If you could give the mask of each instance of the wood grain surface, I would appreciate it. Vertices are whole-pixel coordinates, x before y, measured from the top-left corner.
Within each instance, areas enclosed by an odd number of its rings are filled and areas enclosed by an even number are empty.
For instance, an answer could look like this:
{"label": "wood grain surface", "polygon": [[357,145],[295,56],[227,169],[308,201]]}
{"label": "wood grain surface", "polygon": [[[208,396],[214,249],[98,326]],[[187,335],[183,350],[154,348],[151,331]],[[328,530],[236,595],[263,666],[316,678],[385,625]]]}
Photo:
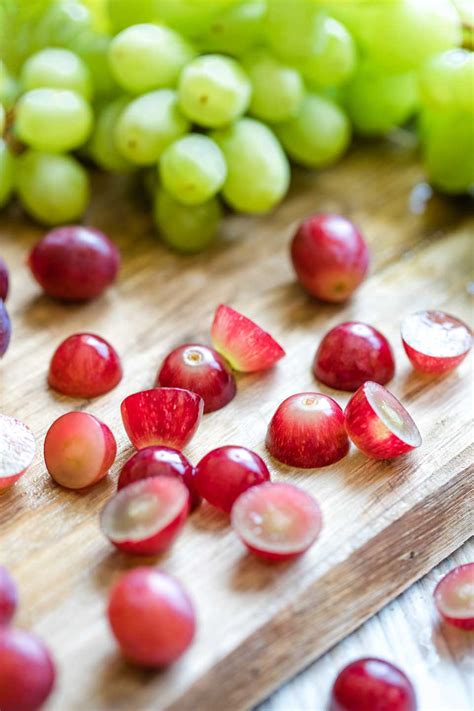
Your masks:
{"label": "wood grain surface", "polygon": [[474,641],[472,633],[458,629],[441,621],[433,603],[433,592],[438,581],[448,572],[459,565],[474,561],[474,541],[472,537],[466,544],[389,604],[358,629],[272,695],[255,711],[328,711],[331,688],[339,670],[352,661],[361,657],[373,656],[388,660],[407,671],[415,688],[419,711],[472,711],[474,699]]}
{"label": "wood grain surface", "polygon": [[[467,360],[455,373],[436,380],[412,372],[397,335],[401,316],[422,307],[443,308],[469,321],[473,223],[469,204],[433,196],[425,206],[412,191],[422,176],[412,146],[402,133],[393,143],[355,147],[345,162],[321,174],[296,173],[289,199],[272,215],[261,218],[230,216],[223,227],[223,239],[210,254],[183,258],[166,251],[156,242],[141,191],[129,180],[94,176],[94,200],[85,221],[105,230],[122,246],[124,262],[119,283],[98,301],[83,306],[61,304],[42,296],[24,264],[27,252],[42,231],[24,219],[14,207],[0,218],[0,247],[13,272],[10,306],[15,338],[0,368],[0,410],[28,422],[39,440],[35,465],[14,488],[0,496],[0,560],[17,576],[22,592],[21,625],[34,628],[51,646],[59,667],[58,685],[49,711],[153,710],[208,711],[247,709],[339,640],[464,542],[472,529],[469,506],[473,472],[471,360]],[[206,505],[194,514],[173,549],[155,562],[184,581],[197,605],[200,629],[192,649],[173,668],[159,674],[137,670],[120,659],[103,615],[109,588],[119,574],[143,561],[114,551],[99,531],[97,514],[114,489],[117,471],[132,451],[120,422],[119,404],[125,395],[151,385],[162,358],[172,346],[188,341],[208,341],[213,310],[223,301],[255,318],[281,341],[289,354],[271,373],[238,377],[239,394],[227,408],[207,416],[186,453],[195,461],[215,446],[232,443],[248,446],[264,456],[276,477],[296,481],[320,500],[325,524],[319,542],[299,561],[277,567],[266,566],[246,553],[228,526],[228,519]],[[323,332],[342,320],[364,320],[383,330],[394,346],[398,370],[390,389],[407,404],[423,435],[424,445],[411,455],[394,462],[372,462],[354,449],[344,460],[326,469],[300,472],[271,461],[263,447],[266,425],[279,402],[292,393],[310,389],[335,394],[313,381],[309,365]],[[338,211],[354,219],[365,232],[373,253],[372,274],[347,306],[320,305],[305,295],[295,282],[287,256],[288,240],[298,220],[316,210]],[[50,481],[40,454],[44,435],[53,419],[71,409],[86,409],[101,418],[115,431],[120,453],[110,477],[86,493],[63,491]],[[113,393],[93,401],[70,400],[52,393],[45,384],[49,358],[62,337],[83,329],[108,337],[123,357],[125,378]],[[344,406],[348,395],[336,392],[335,397]]]}

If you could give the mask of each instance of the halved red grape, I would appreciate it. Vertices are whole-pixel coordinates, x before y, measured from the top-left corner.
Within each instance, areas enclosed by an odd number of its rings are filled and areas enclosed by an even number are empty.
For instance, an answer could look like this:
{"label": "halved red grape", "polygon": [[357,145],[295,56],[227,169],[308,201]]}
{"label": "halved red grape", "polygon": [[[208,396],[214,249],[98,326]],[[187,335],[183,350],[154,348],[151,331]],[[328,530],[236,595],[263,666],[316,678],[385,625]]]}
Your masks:
{"label": "halved red grape", "polygon": [[141,480],[127,486],[114,495],[101,512],[101,528],[112,544],[122,551],[142,555],[155,555],[164,551],[170,546],[182,528],[189,512],[189,495],[187,487],[177,478],[157,476]]}
{"label": "halved red grape", "polygon": [[265,463],[258,454],[248,449],[238,446],[224,446],[211,451],[203,457],[196,467],[194,481],[198,493],[211,504],[229,513],[235,501],[248,488],[262,483],[270,479],[270,473]]}
{"label": "halved red grape", "polygon": [[339,390],[354,391],[369,379],[384,385],[393,378],[395,368],[395,364],[392,350],[388,341],[380,332],[368,324],[357,322],[347,322],[338,325],[327,333],[322,340],[316,353],[313,365],[313,372],[318,380],[328,386]]}
{"label": "halved red grape", "polygon": [[466,356],[471,348],[473,339],[471,330],[465,323],[455,317],[441,311],[429,310],[414,313],[404,319],[401,326],[401,337],[407,355],[415,369],[424,373],[433,374],[440,374],[448,372],[457,367]]}
{"label": "halved red grape", "polygon": [[201,396],[204,402],[204,412],[208,413],[222,408],[232,400],[236,393],[236,385],[234,376],[230,368],[217,351],[209,347],[196,344],[187,344],[174,349],[165,359],[158,373],[156,382],[158,386],[181,388],[189,390]]}
{"label": "halved red grape", "polygon": [[338,461],[346,455],[349,449],[349,442],[345,428],[343,411],[335,400],[321,393],[307,392],[293,395],[283,401],[277,409],[269,425],[266,438],[266,446],[271,455],[281,462],[289,466],[304,468],[316,468],[330,465]]}
{"label": "halved red grape", "polygon": [[28,427],[17,419],[1,414],[0,416],[0,490],[8,487],[16,482],[25,472],[33,461],[36,447],[34,435]]}
{"label": "halved red grape", "polygon": [[452,570],[441,579],[436,588],[434,593],[435,603],[439,613],[447,623],[460,628],[468,630],[474,630],[474,563],[469,563],[457,567]]}
{"label": "halved red grape", "polygon": [[121,413],[125,429],[133,445],[138,449],[152,445],[162,445],[171,447],[181,450],[193,437],[201,421],[204,403],[200,396],[188,390],[177,388],[166,388],[162,387],[143,391],[130,395],[121,403]]}
{"label": "halved red grape", "polygon": [[118,491],[126,486],[137,481],[155,476],[174,476],[183,481],[187,487],[191,498],[191,509],[195,508],[200,504],[201,499],[196,490],[194,478],[194,468],[182,452],[174,448],[162,446],[148,446],[138,451],[128,459],[121,470],[118,482]]}
{"label": "halved red grape", "polygon": [[50,475],[57,483],[66,488],[73,489],[80,489],[94,485],[106,476],[116,457],[117,447],[115,439],[108,426],[89,413],[75,411],[64,414],[53,423],[47,432],[44,444],[44,455],[46,467]]}
{"label": "halved red grape", "polygon": [[404,454],[421,445],[422,441],[421,436],[415,423],[403,405],[384,387],[368,380],[355,393],[347,405],[345,412],[345,421],[347,433],[355,445],[368,456],[375,459],[390,459]]}
{"label": "halved red grape", "polygon": [[314,543],[320,532],[322,524],[321,512],[317,501],[309,494],[295,485],[280,482],[274,483],[268,482],[249,489],[238,498],[232,509],[231,518],[233,528],[249,550],[259,556],[274,562],[289,560],[302,554]]}
{"label": "halved red grape", "polygon": [[57,347],[50,364],[48,379],[49,384],[54,390],[70,397],[91,398],[107,393],[119,383],[122,377],[122,368],[119,356],[113,347],[104,339],[99,336],[89,333],[79,333],[68,337]]}

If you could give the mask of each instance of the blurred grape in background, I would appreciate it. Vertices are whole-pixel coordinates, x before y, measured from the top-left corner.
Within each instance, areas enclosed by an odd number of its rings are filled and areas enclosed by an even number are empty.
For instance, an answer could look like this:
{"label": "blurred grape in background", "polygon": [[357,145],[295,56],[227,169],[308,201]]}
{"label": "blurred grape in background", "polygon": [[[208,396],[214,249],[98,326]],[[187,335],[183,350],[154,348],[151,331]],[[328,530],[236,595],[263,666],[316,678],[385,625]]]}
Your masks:
{"label": "blurred grape in background", "polygon": [[284,197],[289,186],[290,162],[312,169],[322,169],[343,158],[353,136],[382,137],[403,124],[418,134],[421,158],[429,181],[439,190],[454,194],[474,192],[474,5],[466,0],[162,0],[0,0],[0,209],[16,196],[29,216],[48,226],[80,219],[90,199],[88,167],[92,164],[111,173],[136,173],[146,188],[158,233],[168,246],[187,253],[200,251],[212,243],[218,233],[223,204],[240,212],[261,213],[272,210]]}

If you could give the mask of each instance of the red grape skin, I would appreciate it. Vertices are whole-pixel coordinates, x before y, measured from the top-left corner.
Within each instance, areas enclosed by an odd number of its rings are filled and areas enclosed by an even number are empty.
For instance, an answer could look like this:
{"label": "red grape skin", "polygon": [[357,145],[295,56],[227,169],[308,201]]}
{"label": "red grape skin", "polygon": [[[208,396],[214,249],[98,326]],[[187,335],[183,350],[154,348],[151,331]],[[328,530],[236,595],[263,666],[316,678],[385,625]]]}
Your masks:
{"label": "red grape skin", "polygon": [[15,583],[7,569],[0,565],[0,626],[9,624],[15,612],[18,602],[18,591]]}
{"label": "red grape skin", "polygon": [[234,503],[239,496],[250,487],[260,484],[270,479],[270,473],[265,463],[260,456],[244,447],[228,445],[213,450],[204,456],[195,468],[195,485],[198,492],[201,496],[214,506],[226,512],[230,512]]}
{"label": "red grape skin", "polygon": [[115,244],[104,234],[96,229],[79,225],[55,228],[36,244],[29,256],[29,266],[34,277],[48,295],[62,300],[75,301],[89,300],[101,294],[116,278],[120,264],[120,253]]}
{"label": "red grape skin", "polygon": [[417,706],[415,694],[412,684],[404,673],[394,665],[382,659],[370,658],[363,658],[355,661],[346,666],[339,674],[333,686],[331,711],[416,711]]}
{"label": "red grape skin", "polygon": [[4,711],[38,711],[52,691],[55,681],[55,668],[50,654],[40,639],[31,633],[10,627],[2,627],[0,631],[0,708]]}
{"label": "red grape skin", "polygon": [[392,350],[386,338],[379,331],[367,324],[356,322],[347,322],[338,325],[325,334],[318,348],[313,365],[313,372],[319,381],[333,388],[352,392],[358,389],[365,381],[370,380],[384,385],[392,379],[395,371],[395,364]]}
{"label": "red grape skin", "polygon": [[0,299],[5,301],[7,297],[9,289],[9,278],[8,269],[4,260],[0,256]]}
{"label": "red grape skin", "polygon": [[94,334],[88,333],[78,333],[70,336],[61,343],[54,353],[50,363],[48,378],[49,385],[55,390],[70,397],[91,398],[100,396],[110,391],[120,382],[123,373],[120,359],[114,348],[104,339]]}
{"label": "red grape skin", "polygon": [[0,358],[2,358],[5,354],[9,346],[11,335],[11,322],[6,308],[4,302],[0,299]]}
{"label": "red grape skin", "polygon": [[160,667],[172,663],[184,653],[193,640],[196,624],[193,606],[186,592],[178,581],[158,569],[140,567],[132,570],[121,577],[112,589],[109,600],[108,617],[113,632],[125,656],[137,664],[149,667]]}
{"label": "red grape skin", "polygon": [[178,450],[169,447],[159,446],[149,446],[141,449],[129,458],[120,472],[117,488],[119,490],[130,484],[145,478],[156,476],[173,476],[183,480],[189,491],[192,511],[201,503],[201,499],[196,490],[194,480],[194,468],[185,456]]}

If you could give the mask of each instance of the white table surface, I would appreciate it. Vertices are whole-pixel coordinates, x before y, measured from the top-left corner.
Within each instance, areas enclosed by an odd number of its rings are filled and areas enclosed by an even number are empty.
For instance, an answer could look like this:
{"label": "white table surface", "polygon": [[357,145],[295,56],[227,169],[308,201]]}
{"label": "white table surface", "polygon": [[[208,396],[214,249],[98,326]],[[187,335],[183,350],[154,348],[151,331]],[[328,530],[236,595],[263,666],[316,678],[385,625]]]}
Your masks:
{"label": "white table surface", "polygon": [[276,692],[273,696],[258,707],[255,711],[327,711],[331,688],[338,671],[351,661],[360,657],[374,656],[389,660],[397,665],[407,673],[416,689],[419,711],[474,711],[474,632],[464,632],[441,622],[433,605],[433,591],[438,580],[447,572],[458,565],[474,561],[474,540],[470,539],[464,546],[383,609],[361,627]]}

